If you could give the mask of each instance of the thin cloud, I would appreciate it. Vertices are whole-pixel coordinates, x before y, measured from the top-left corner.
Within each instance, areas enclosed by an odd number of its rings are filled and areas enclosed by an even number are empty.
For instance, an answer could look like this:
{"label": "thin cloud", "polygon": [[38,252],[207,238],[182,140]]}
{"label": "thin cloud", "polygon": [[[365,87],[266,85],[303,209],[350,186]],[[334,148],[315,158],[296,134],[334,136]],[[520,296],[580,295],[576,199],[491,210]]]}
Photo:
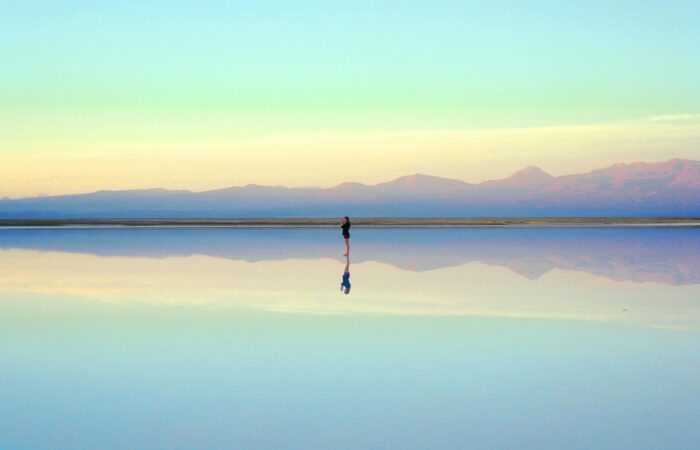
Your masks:
{"label": "thin cloud", "polygon": [[645,120],[649,122],[654,122],[675,123],[679,122],[683,123],[700,121],[700,114],[672,114],[670,115],[662,115],[647,117]]}

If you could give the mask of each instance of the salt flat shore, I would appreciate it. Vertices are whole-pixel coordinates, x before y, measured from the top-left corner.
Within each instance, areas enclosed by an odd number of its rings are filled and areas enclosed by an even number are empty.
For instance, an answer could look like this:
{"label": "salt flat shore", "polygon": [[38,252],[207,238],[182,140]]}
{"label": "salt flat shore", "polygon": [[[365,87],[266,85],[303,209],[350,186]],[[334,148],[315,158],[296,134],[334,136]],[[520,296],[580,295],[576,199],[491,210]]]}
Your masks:
{"label": "salt flat shore", "polygon": [[[352,227],[471,227],[562,226],[600,227],[613,226],[652,226],[663,227],[667,226],[700,227],[700,217],[686,218],[658,217],[639,217],[635,218],[599,217],[565,218],[554,217],[550,218],[352,218]],[[338,227],[339,218],[234,218],[138,219],[0,219],[0,227],[220,227],[243,228],[308,228]]]}

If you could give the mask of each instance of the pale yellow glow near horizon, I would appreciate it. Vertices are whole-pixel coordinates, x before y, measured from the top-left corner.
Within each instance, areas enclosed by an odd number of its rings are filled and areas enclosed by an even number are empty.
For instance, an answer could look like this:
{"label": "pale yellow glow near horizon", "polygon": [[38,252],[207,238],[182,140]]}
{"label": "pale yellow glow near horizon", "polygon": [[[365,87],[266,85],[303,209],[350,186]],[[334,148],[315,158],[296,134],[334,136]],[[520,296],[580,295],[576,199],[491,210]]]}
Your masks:
{"label": "pale yellow glow near horizon", "polygon": [[332,131],[312,133],[236,135],[222,139],[205,139],[206,130],[187,137],[175,133],[172,141],[160,139],[164,132],[140,135],[132,131],[130,140],[114,138],[120,134],[118,128],[107,138],[102,139],[98,133],[81,140],[72,140],[63,126],[39,136],[17,133],[5,138],[0,169],[0,197],[23,197],[90,192],[102,189],[166,188],[198,191],[247,184],[329,187],[348,180],[375,184],[413,173],[420,173],[475,182],[505,177],[526,166],[536,165],[554,175],[585,172],[620,162],[661,161],[673,158],[700,159],[700,114],[662,116],[597,124],[457,131],[443,130],[424,130],[405,132]]}

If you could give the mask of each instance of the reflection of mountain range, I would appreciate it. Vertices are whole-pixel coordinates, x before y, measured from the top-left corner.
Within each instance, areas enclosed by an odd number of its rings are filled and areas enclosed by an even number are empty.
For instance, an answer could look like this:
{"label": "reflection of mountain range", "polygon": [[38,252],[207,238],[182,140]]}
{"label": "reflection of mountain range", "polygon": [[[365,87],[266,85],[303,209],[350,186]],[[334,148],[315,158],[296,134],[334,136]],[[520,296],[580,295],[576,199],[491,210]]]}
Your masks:
{"label": "reflection of mountain range", "polygon": [[[673,285],[700,284],[700,229],[636,228],[587,229],[577,228],[528,228],[524,229],[359,229],[353,233],[353,263],[375,261],[393,265],[404,270],[425,271],[475,262],[506,267],[530,279],[535,279],[554,269],[581,271],[620,281],[657,282]],[[28,249],[96,254],[102,256],[122,256],[160,258],[198,254],[251,262],[267,260],[333,258],[341,261],[342,243],[337,231],[325,229],[248,230],[240,229],[4,229],[0,231],[0,249]]]}
{"label": "reflection of mountain range", "polygon": [[374,185],[344,183],[329,189],[250,185],[202,192],[158,189],[119,191],[103,191],[87,194],[8,200],[0,200],[0,218],[96,218],[117,217],[144,218],[223,217],[301,217],[374,216],[416,217],[437,216],[449,217],[474,216],[700,216],[700,161],[676,160],[659,163],[618,164],[588,173],[554,177],[535,167],[528,167],[503,180],[488,181],[478,184],[417,174]]}

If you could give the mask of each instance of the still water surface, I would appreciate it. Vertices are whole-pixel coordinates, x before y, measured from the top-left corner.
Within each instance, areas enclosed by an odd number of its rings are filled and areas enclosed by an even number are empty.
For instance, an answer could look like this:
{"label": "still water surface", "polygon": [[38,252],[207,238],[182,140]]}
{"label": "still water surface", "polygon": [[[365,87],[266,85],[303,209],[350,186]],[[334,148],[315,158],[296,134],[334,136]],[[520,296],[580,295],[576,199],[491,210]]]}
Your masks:
{"label": "still water surface", "polygon": [[0,448],[5,449],[467,449],[697,449],[700,439],[700,229],[653,228],[355,229],[351,259],[340,256],[345,249],[337,229],[0,229]]}

